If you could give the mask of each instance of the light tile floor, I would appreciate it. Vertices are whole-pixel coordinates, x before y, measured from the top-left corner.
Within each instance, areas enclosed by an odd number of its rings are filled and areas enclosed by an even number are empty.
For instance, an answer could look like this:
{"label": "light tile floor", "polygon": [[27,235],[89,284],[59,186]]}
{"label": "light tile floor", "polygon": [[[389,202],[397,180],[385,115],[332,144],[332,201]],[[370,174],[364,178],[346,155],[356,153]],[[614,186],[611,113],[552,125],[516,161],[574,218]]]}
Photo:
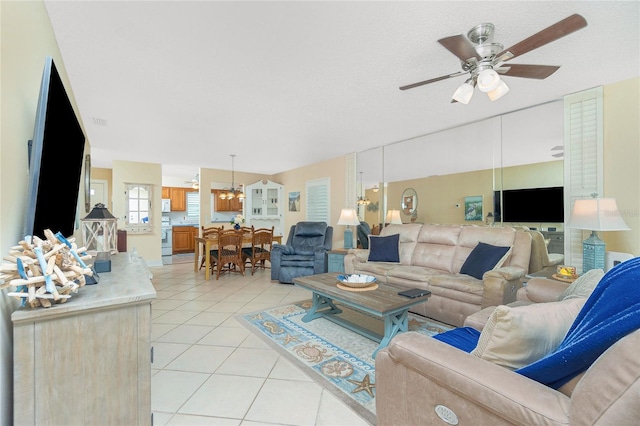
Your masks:
{"label": "light tile floor", "polygon": [[154,414],[154,425],[365,425],[369,424],[329,392],[313,381],[299,369],[266,345],[234,319],[235,315],[264,309],[310,298],[310,292],[292,286],[270,281],[270,270],[258,270],[253,277],[249,271],[244,278],[241,274],[223,275],[218,279],[204,280],[204,271],[194,272],[192,262],[151,268],[157,297],[152,306],[152,344],[154,348],[154,362],[152,366],[152,410]]}

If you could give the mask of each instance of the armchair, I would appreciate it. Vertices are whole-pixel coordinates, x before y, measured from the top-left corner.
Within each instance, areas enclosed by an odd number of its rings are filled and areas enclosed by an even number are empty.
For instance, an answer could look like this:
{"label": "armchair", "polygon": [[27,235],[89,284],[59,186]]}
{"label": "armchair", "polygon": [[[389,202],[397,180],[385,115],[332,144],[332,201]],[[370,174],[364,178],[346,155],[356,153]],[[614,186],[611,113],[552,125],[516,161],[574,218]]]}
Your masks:
{"label": "armchair", "polygon": [[291,228],[285,245],[274,245],[271,251],[271,279],[284,283],[292,284],[295,277],[305,276],[323,273],[327,271],[327,257],[326,252],[332,249],[333,228],[322,222],[300,222]]}
{"label": "armchair", "polygon": [[414,332],[399,334],[376,356],[376,404],[378,425],[396,424],[551,425],[628,425],[640,423],[640,407],[637,403],[637,396],[640,391],[640,358],[636,355],[640,342],[640,293],[629,290],[629,285],[640,281],[640,257],[616,266],[602,278],[586,301],[558,348],[530,364],[514,371],[442,342],[451,341],[439,337],[466,329],[454,329],[431,338]]}

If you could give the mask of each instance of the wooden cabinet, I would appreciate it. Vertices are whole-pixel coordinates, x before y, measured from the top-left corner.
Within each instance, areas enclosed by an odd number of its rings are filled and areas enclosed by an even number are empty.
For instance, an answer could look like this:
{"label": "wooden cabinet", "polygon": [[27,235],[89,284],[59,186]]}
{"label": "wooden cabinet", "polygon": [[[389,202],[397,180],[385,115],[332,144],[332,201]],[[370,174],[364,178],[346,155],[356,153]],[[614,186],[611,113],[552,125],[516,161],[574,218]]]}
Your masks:
{"label": "wooden cabinet", "polygon": [[172,226],[172,250],[173,254],[192,253],[195,251],[195,237],[199,235],[199,231],[197,227],[191,226]]}
{"label": "wooden cabinet", "polygon": [[21,308],[12,313],[14,360],[12,364],[13,373],[14,425],[95,425],[102,424],[151,425],[151,302],[157,296],[150,279],[150,273],[142,259],[136,259],[138,263],[131,262],[127,253],[111,256],[112,272],[100,274],[99,284],[83,286],[68,302],[46,309]]}
{"label": "wooden cabinet", "polygon": [[171,207],[171,211],[186,211],[186,196],[187,188],[171,187],[170,190]]}
{"label": "wooden cabinet", "polygon": [[163,185],[162,190],[162,199],[169,199],[171,196],[171,188],[169,187],[164,187]]}
{"label": "wooden cabinet", "polygon": [[252,225],[257,228],[274,226],[274,235],[283,235],[284,227],[284,209],[285,201],[283,198],[283,185],[267,180],[263,180],[250,185],[246,186],[245,213],[248,227]]}
{"label": "wooden cabinet", "polygon": [[242,212],[242,207],[243,205],[241,199],[236,198],[230,199],[220,199],[219,196],[222,193],[227,191],[223,191],[225,190],[212,189],[211,192],[214,196],[215,212]]}

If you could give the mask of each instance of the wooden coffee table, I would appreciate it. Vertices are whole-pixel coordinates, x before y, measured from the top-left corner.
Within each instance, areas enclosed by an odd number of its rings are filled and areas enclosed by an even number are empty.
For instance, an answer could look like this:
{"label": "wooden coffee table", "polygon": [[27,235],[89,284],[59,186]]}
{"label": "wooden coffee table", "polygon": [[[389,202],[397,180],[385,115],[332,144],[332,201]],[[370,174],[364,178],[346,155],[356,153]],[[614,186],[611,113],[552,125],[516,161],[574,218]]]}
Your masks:
{"label": "wooden coffee table", "polygon": [[[380,343],[372,355],[374,359],[378,351],[387,346],[392,338],[399,333],[408,331],[408,311],[411,306],[422,303],[429,299],[429,295],[412,298],[397,295],[399,288],[379,283],[377,289],[365,291],[350,291],[341,289],[337,287],[339,273],[326,273],[316,275],[294,278],[294,284],[312,292],[312,306],[302,320],[308,322],[318,318],[323,317],[355,332]],[[381,335],[337,316],[335,316],[343,311],[335,305],[334,300],[344,305],[382,319],[384,323],[384,336]]]}

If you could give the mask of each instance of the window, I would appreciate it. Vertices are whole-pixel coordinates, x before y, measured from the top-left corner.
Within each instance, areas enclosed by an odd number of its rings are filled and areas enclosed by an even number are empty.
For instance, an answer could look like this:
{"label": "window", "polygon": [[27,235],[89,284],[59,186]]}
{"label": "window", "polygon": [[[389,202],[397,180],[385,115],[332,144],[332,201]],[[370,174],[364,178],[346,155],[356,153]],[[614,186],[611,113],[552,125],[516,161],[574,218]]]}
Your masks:
{"label": "window", "polygon": [[330,223],[330,178],[322,178],[306,182],[306,221],[317,221]]}
{"label": "window", "polygon": [[186,196],[187,202],[187,216],[190,217],[198,218],[200,209],[199,208],[200,200],[200,196],[199,192],[187,192]]}
{"label": "window", "polygon": [[127,211],[126,228],[128,232],[139,233],[151,232],[151,209],[152,201],[151,197],[152,191],[152,185],[142,184],[125,184],[126,188],[125,194]]}

